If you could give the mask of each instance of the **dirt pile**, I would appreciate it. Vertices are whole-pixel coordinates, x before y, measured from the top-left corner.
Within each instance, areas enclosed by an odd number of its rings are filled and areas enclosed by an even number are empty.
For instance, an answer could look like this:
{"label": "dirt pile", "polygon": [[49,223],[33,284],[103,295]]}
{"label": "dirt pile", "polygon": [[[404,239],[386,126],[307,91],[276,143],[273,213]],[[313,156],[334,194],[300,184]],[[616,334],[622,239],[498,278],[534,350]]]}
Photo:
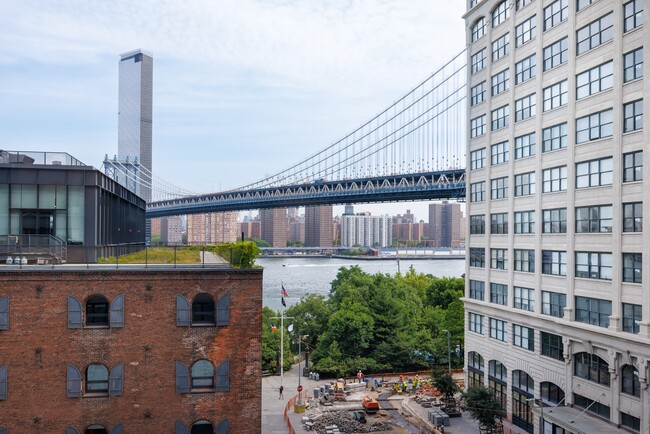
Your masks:
{"label": "dirt pile", "polygon": [[335,410],[333,411],[324,411],[319,415],[315,415],[310,419],[314,423],[313,427],[317,433],[322,434],[326,433],[325,426],[337,425],[341,433],[367,433],[385,431],[390,431],[393,427],[393,425],[385,421],[381,415],[366,416],[367,422],[364,424],[354,419],[353,411]]}

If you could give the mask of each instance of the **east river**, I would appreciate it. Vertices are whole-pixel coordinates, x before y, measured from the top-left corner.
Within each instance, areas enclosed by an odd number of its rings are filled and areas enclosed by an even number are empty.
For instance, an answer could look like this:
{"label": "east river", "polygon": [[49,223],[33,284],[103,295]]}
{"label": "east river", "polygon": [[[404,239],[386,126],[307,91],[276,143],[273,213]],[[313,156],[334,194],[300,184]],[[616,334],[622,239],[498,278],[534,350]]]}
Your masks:
{"label": "east river", "polygon": [[[357,265],[366,272],[372,274],[381,273],[395,275],[398,271],[398,261],[394,259],[370,260],[359,260],[318,257],[279,257],[277,258],[259,258],[255,264],[264,267],[263,282],[263,305],[276,310],[281,309],[281,284],[283,284],[290,297],[284,299],[288,306],[299,302],[300,298],[310,293],[328,296],[330,289],[330,284],[335,278],[340,268]],[[406,273],[411,266],[418,272],[439,277],[460,277],[465,271],[465,260],[420,259],[416,260],[405,260],[401,259],[399,265],[402,274]]]}

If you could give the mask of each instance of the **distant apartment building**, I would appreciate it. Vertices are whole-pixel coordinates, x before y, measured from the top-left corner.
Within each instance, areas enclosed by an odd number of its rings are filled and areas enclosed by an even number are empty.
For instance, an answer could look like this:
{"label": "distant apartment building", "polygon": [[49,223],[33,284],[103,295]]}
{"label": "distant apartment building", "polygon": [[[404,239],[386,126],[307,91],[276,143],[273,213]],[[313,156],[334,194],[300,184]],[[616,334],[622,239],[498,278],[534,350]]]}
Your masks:
{"label": "distant apartment building", "polygon": [[182,243],[182,235],[183,231],[182,224],[182,216],[172,216],[160,218],[161,243],[168,245],[177,245]]}
{"label": "distant apartment building", "polygon": [[333,244],[333,207],[330,205],[320,205],[318,206],[309,206],[305,207],[305,246],[310,247],[331,247]]}
{"label": "distant apartment building", "polygon": [[259,213],[261,225],[261,238],[273,247],[286,247],[287,243],[287,208],[274,208],[272,209],[261,209]]}
{"label": "distant apartment building", "polygon": [[288,222],[288,233],[287,238],[290,243],[300,243],[304,245],[305,241],[305,224],[302,220],[299,219]]}
{"label": "distant apartment building", "polygon": [[251,220],[250,219],[247,221],[245,221],[240,224],[240,232],[243,234],[244,238],[254,238],[261,239],[261,223],[259,219]]}
{"label": "distant apartment building", "polygon": [[422,221],[416,223],[412,222],[404,223],[392,223],[392,236],[397,239],[418,242],[423,239],[424,231],[424,227],[425,223],[421,220]]}
{"label": "distant apartment building", "polygon": [[235,242],[239,239],[240,231],[240,227],[237,221],[237,212],[212,212],[214,213],[196,214],[187,215],[187,243],[191,245],[194,244],[198,245],[205,244],[216,244],[230,242]]}
{"label": "distant apartment building", "polygon": [[151,236],[154,237],[155,236],[160,237],[161,233],[161,218],[152,218],[154,219],[150,219],[151,232]]}
{"label": "distant apartment building", "polygon": [[392,245],[392,221],[391,217],[387,215],[381,216],[371,216],[370,213],[350,215],[344,214],[341,219],[341,230],[342,234],[341,247],[348,247],[361,246],[364,247],[388,247]]}
{"label": "distant apartment building", "polygon": [[428,236],[431,247],[459,247],[460,243],[460,237],[461,213],[460,204],[456,203],[449,203],[447,200],[440,203],[431,203],[429,206],[429,231]]}

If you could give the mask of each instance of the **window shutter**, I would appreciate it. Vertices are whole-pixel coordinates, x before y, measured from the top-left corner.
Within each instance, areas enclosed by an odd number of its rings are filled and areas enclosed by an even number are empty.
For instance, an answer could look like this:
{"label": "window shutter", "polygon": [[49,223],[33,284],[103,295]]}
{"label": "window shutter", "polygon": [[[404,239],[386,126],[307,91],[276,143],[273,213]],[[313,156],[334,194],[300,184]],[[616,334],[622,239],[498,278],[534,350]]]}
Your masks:
{"label": "window shutter", "polygon": [[2,366],[1,368],[0,366],[0,400],[6,400],[8,396],[7,387],[7,381],[8,383],[7,376],[7,368],[6,366]]}
{"label": "window shutter", "polygon": [[82,328],[82,312],[83,310],[80,302],[73,296],[68,296],[68,328]]}
{"label": "window shutter", "polygon": [[229,360],[225,360],[227,361],[222,362],[217,369],[216,376],[216,391],[222,392],[229,391]]}
{"label": "window shutter", "polygon": [[190,388],[189,385],[189,371],[187,367],[182,362],[176,361],[176,393],[180,394],[185,393],[189,393]]}
{"label": "window shutter", "polygon": [[123,382],[124,364],[117,364],[111,371],[109,377],[109,395],[114,396],[123,396]]}
{"label": "window shutter", "polygon": [[230,324],[230,295],[228,294],[223,296],[218,300],[216,310],[217,310],[216,315],[216,326],[225,326]]}
{"label": "window shutter", "polygon": [[79,434],[79,432],[74,428],[70,426],[68,426],[67,429],[66,434]]}
{"label": "window shutter", "polygon": [[0,330],[7,330],[9,327],[9,300],[8,296],[0,297]]}
{"label": "window shutter", "polygon": [[0,428],[0,434],[8,434],[8,429],[6,428]]}
{"label": "window shutter", "polygon": [[216,434],[228,434],[229,432],[229,420],[227,419],[223,419],[219,424],[216,429]]}
{"label": "window shutter", "polygon": [[175,423],[175,434],[190,434],[190,432],[186,426],[180,421],[176,420]]}
{"label": "window shutter", "polygon": [[67,365],[67,397],[76,398],[81,397],[81,376],[79,370],[75,367],[71,365]]}
{"label": "window shutter", "polygon": [[111,302],[110,309],[110,328],[119,328],[124,327],[124,295],[119,295]]}
{"label": "window shutter", "polygon": [[110,434],[123,434],[123,424],[121,423],[116,424],[110,432]]}
{"label": "window shutter", "polygon": [[182,295],[178,295],[176,301],[176,322],[177,326],[191,326],[190,317],[190,307],[189,303]]}

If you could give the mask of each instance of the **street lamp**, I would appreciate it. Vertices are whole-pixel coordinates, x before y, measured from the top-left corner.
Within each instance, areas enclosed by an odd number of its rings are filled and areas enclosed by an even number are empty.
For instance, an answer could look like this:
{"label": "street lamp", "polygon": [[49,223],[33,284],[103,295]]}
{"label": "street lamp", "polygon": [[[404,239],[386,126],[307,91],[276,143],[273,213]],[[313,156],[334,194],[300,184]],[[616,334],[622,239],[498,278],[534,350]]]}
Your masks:
{"label": "street lamp", "polygon": [[449,376],[453,375],[452,374],[451,369],[451,358],[450,353],[451,355],[450,346],[450,331],[448,330],[442,330],[442,332],[446,332],[447,334],[447,339],[448,359],[448,364]]}

